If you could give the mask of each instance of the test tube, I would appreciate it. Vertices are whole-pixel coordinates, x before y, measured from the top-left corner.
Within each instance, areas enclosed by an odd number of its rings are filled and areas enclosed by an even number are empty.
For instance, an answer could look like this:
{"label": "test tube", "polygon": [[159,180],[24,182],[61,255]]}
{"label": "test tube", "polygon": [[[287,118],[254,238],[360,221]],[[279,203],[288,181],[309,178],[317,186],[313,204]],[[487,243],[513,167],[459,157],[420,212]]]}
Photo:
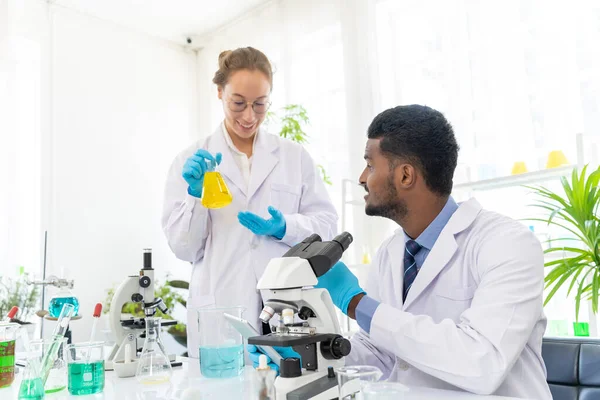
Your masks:
{"label": "test tube", "polygon": [[54,338],[57,334],[63,338],[68,328],[69,323],[74,313],[75,308],[73,304],[65,303],[58,318],[58,322],[54,329],[53,334]]}
{"label": "test tube", "polygon": [[43,357],[41,365],[41,370],[40,372],[43,384],[45,385],[52,367],[57,357],[61,343],[60,339],[63,338],[68,328],[69,323],[74,313],[75,307],[71,304],[65,303],[58,318],[57,324],[53,331],[52,340],[50,347]]}

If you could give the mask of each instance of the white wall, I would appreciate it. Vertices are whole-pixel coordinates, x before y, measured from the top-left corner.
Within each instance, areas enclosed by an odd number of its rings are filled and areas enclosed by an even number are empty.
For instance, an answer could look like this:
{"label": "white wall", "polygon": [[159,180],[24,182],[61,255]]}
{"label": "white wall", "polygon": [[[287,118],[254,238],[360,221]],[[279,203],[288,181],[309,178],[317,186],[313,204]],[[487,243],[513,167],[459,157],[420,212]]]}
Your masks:
{"label": "white wall", "polygon": [[169,271],[184,279],[189,279],[190,266],[175,259],[167,245],[160,224],[164,179],[173,157],[196,137],[195,56],[167,43],[124,30],[114,25],[61,8],[52,8],[52,136],[47,150],[50,155],[49,167],[44,178],[50,181],[51,192],[45,209],[49,216],[49,272],[59,273],[64,267],[75,282],[74,292],[81,302],[81,312],[87,321],[74,322],[72,327],[75,340],[85,340],[89,335],[91,315],[95,303],[104,300],[106,289],[117,284],[128,275],[137,273],[142,264],[142,248],[153,247],[153,259],[159,278]]}

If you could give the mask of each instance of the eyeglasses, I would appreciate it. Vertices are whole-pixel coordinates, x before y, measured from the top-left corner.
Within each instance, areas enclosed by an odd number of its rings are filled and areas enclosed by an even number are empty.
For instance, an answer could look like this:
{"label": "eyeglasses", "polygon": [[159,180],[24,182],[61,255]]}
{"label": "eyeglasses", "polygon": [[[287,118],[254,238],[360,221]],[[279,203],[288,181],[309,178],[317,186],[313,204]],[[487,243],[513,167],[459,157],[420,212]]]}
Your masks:
{"label": "eyeglasses", "polygon": [[257,114],[263,114],[267,112],[271,105],[271,102],[266,99],[262,100],[256,100],[253,102],[247,102],[240,99],[230,99],[226,101],[230,110],[234,112],[241,112],[245,110],[249,104],[251,106],[253,111]]}

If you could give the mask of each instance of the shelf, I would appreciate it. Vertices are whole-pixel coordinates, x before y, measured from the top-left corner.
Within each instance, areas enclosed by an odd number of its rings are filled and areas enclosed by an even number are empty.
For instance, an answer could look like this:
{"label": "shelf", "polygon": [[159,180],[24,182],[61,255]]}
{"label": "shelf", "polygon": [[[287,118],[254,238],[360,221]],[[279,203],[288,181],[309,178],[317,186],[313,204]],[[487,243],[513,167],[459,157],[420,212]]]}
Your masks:
{"label": "shelf", "polygon": [[502,177],[471,182],[455,184],[452,190],[486,190],[534,184],[544,181],[556,179],[570,174],[575,166],[576,165],[567,165],[560,167],[549,169]]}

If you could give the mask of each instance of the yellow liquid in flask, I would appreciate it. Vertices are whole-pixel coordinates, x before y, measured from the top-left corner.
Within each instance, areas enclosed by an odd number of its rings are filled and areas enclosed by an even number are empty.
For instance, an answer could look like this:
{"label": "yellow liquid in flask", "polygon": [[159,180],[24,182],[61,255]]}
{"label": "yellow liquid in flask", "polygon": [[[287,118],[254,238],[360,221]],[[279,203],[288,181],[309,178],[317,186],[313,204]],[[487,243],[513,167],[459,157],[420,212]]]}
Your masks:
{"label": "yellow liquid in flask", "polygon": [[228,205],[232,202],[232,196],[220,172],[216,171],[205,172],[203,187],[202,205],[207,208],[216,209],[224,207]]}

